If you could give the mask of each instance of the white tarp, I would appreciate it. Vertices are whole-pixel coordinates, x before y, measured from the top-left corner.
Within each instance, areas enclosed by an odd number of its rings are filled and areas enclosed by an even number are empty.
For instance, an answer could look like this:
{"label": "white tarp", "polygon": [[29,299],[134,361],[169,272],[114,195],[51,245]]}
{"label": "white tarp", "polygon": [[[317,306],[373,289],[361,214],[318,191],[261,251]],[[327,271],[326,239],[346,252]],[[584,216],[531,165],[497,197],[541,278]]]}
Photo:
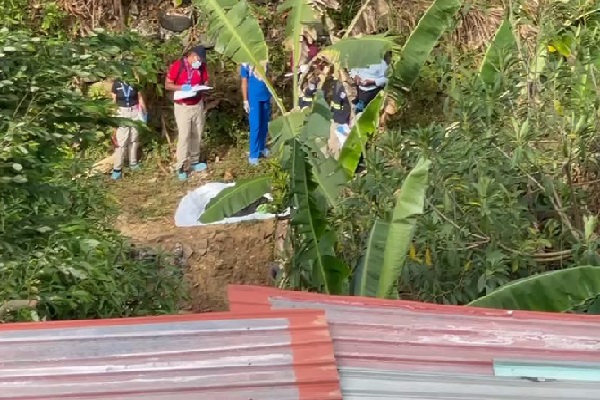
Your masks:
{"label": "white tarp", "polygon": [[[175,213],[175,225],[178,227],[185,227],[235,223],[250,220],[263,220],[275,218],[277,214],[257,213],[249,214],[244,216],[227,218],[217,222],[209,224],[204,224],[199,221],[200,216],[201,216],[210,200],[218,195],[223,190],[236,184],[234,183],[224,183],[213,182],[207,183],[184,196],[179,205]],[[264,195],[270,200],[272,200],[271,195]]]}

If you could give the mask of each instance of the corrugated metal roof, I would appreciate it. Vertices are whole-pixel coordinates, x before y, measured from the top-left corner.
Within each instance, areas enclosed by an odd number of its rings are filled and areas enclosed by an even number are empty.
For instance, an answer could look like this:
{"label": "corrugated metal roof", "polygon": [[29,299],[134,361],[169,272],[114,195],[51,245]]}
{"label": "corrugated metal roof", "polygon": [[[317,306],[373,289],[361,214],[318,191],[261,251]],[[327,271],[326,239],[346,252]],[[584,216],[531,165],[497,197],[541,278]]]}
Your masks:
{"label": "corrugated metal roof", "polygon": [[[394,387],[389,398],[426,399],[501,399],[534,398],[525,393],[520,397],[496,396],[496,385],[501,386],[509,382],[522,382],[508,378],[481,378],[494,375],[492,361],[496,358],[514,360],[544,360],[600,362],[600,317],[562,314],[483,309],[460,306],[447,306],[407,301],[399,301],[357,297],[329,296],[303,292],[282,291],[272,288],[233,285],[229,289],[230,310],[238,312],[255,312],[261,310],[302,308],[325,310],[332,334],[336,358],[342,379],[343,398],[386,398],[383,381],[390,381],[389,372],[419,374],[446,374],[444,378],[433,378],[447,386],[445,390],[452,394],[454,382],[484,380],[488,396],[463,392],[460,396],[442,397],[438,394],[427,395],[427,391],[421,396],[415,386],[409,395],[404,384],[388,383]],[[353,372],[357,368],[370,372],[358,380]],[[364,388],[362,397],[356,397],[355,386]],[[600,393],[600,385],[589,382],[588,386]],[[559,386],[572,387],[572,382],[557,382]],[[582,391],[581,399],[592,398]],[[578,398],[560,396],[555,398]]]}
{"label": "corrugated metal roof", "polygon": [[0,325],[0,398],[15,400],[90,399],[121,400],[179,400],[204,399],[237,400],[263,399],[336,400],[341,398],[331,339],[323,311],[294,311],[253,313],[249,314],[217,313],[161,317]]}
{"label": "corrugated metal roof", "polygon": [[341,383],[345,400],[383,399],[408,400],[515,400],[597,400],[599,396],[599,385],[591,382],[559,381],[536,382],[524,379],[495,377],[479,375],[423,374],[393,371],[346,368],[340,368]]}

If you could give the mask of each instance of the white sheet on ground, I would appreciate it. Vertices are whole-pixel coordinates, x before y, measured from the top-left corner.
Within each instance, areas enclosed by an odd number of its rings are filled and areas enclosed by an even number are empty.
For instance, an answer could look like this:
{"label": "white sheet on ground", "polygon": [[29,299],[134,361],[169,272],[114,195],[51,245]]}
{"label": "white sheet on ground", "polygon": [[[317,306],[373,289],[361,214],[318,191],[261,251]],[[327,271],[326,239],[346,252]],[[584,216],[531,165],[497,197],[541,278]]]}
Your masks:
{"label": "white sheet on ground", "polygon": [[[227,224],[250,220],[264,220],[274,218],[278,215],[275,214],[255,213],[239,217],[233,217],[209,224],[204,224],[199,221],[200,218],[210,200],[218,195],[223,190],[236,184],[234,183],[226,183],[212,182],[207,183],[184,196],[179,205],[175,213],[175,225],[179,227],[185,227],[220,224]],[[271,195],[264,195],[270,200],[272,200]],[[283,214],[284,215],[290,212],[289,211]]]}

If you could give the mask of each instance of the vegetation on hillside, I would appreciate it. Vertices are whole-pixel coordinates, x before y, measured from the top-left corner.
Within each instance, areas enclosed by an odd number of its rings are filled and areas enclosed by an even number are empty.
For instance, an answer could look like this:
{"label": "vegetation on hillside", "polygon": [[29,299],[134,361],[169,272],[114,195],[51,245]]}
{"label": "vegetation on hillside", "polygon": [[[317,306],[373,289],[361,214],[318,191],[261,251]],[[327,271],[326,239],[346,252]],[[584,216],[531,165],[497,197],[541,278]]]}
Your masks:
{"label": "vegetation on hillside", "polygon": [[[100,179],[88,176],[90,165],[79,156],[79,149],[92,146],[121,121],[114,118],[113,106],[106,100],[93,98],[85,94],[85,82],[122,74],[134,57],[145,51],[147,44],[136,35],[113,36],[100,33],[84,38],[68,41],[60,35],[40,35],[25,24],[14,24],[0,29],[0,144],[0,321],[23,320],[100,318],[177,312],[184,294],[181,272],[171,260],[145,256],[134,249],[111,228],[112,204]],[[135,74],[143,81],[156,82],[156,73],[145,71],[146,63],[136,63]],[[146,57],[144,61],[149,64],[154,59]]]}
{"label": "vegetation on hillside", "polygon": [[[287,28],[277,36],[294,44],[305,25],[328,15],[341,33],[322,54],[338,68],[379,61],[386,50],[394,51],[394,65],[386,93],[375,99],[358,119],[337,162],[321,152],[330,133],[330,113],[325,94],[318,95],[310,111],[287,107],[297,96],[296,79],[286,92],[278,80],[269,81],[279,110],[270,128],[277,160],[269,164],[269,175],[246,181],[213,201],[205,218],[216,220],[236,212],[271,188],[279,207],[292,209],[288,257],[278,279],[282,287],[335,293],[413,299],[441,303],[562,311],[593,312],[599,308],[597,215],[599,207],[598,135],[600,131],[600,26],[593,2],[513,2],[504,10],[493,9],[493,30],[485,29],[486,45],[464,46],[475,35],[463,35],[473,17],[470,4],[456,0],[418,2],[422,13],[410,20],[411,32],[400,29],[359,38],[347,37],[367,8],[349,4],[315,9],[309,1],[289,0],[270,19],[287,16]],[[112,204],[99,177],[89,176],[89,164],[80,150],[95,152],[118,122],[107,99],[88,92],[89,83],[127,73],[147,88],[157,110],[148,127],[155,132],[170,130],[169,105],[163,102],[160,73],[166,63],[179,56],[182,49],[131,33],[111,34],[97,31],[86,37],[75,36],[71,19],[55,2],[49,2],[40,13],[29,13],[26,0],[3,1],[0,35],[0,277],[0,321],[108,317],[176,312],[183,295],[181,271],[169,258],[144,257],[111,228]],[[223,56],[225,70],[234,71],[235,63],[252,62],[264,76],[262,61],[275,60],[276,74],[285,68],[283,47],[271,45],[278,27],[265,21],[263,9],[246,1],[196,0],[196,4],[207,19],[208,33],[217,34],[217,49]],[[222,116],[231,115],[227,104],[217,107],[217,128],[235,136],[242,113],[224,122]],[[387,97],[394,99],[400,111],[381,133],[377,130],[379,115]],[[365,158],[366,172],[354,175],[361,153]]]}
{"label": "vegetation on hillside", "polygon": [[[322,160],[318,147],[309,142],[323,140],[329,133],[317,123],[328,119],[324,104],[317,101],[310,113],[290,112],[282,123],[275,121],[270,133],[284,135],[283,159],[303,160],[282,164],[290,177],[290,203],[292,207],[292,255],[282,277],[282,285],[328,292],[354,293],[356,286],[349,284],[364,275],[359,266],[377,249],[376,268],[385,272],[370,279],[386,279],[382,287],[398,286],[401,297],[452,304],[464,304],[491,293],[508,282],[533,275],[583,264],[598,265],[596,228],[590,216],[596,212],[594,184],[597,175],[598,93],[597,75],[600,58],[596,14],[586,13],[592,5],[558,4],[508,10],[484,56],[474,63],[449,45],[439,47],[416,85],[416,93],[406,93],[406,75],[411,61],[406,52],[416,43],[415,48],[429,48],[421,42],[431,30],[420,35],[419,24],[398,55],[388,90],[405,106],[404,113],[421,115],[418,124],[391,125],[367,145],[367,137],[347,142],[339,165],[330,159]],[[424,216],[419,218],[406,264],[401,250],[393,259],[383,257],[387,235],[373,236],[380,218],[385,221],[394,207],[398,190],[419,158],[432,160]],[[337,52],[337,59],[352,65],[355,52],[351,44],[383,43],[383,37],[368,37],[337,42],[324,53]],[[340,171],[353,172],[353,162],[344,171],[344,154],[356,156],[365,153],[367,172],[351,180],[342,178]],[[573,309],[599,295],[597,291],[582,292],[586,285],[571,287],[564,293],[574,299],[568,309]],[[427,95],[436,112],[413,108],[410,102],[418,95]],[[360,53],[361,62],[374,62],[378,50],[371,46],[372,51]],[[434,13],[449,7],[451,2],[436,1],[430,8]],[[357,127],[377,117],[378,112],[362,114]],[[398,293],[385,289],[373,291],[372,295],[397,297]],[[395,246],[401,249],[408,237],[394,239]]]}

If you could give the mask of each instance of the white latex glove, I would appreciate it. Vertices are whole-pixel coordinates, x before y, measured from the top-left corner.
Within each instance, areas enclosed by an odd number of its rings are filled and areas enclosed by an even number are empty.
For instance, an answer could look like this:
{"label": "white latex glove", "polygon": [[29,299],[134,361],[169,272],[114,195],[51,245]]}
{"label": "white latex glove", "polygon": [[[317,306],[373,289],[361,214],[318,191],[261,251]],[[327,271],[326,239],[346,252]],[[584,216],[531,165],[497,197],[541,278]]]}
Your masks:
{"label": "white latex glove", "polygon": [[249,108],[249,103],[246,99],[246,101],[243,101],[243,107],[245,112],[248,113],[249,113],[250,107]]}
{"label": "white latex glove", "polygon": [[299,66],[299,72],[302,74],[306,74],[304,73],[308,72],[309,66],[307,64],[303,64]]}

